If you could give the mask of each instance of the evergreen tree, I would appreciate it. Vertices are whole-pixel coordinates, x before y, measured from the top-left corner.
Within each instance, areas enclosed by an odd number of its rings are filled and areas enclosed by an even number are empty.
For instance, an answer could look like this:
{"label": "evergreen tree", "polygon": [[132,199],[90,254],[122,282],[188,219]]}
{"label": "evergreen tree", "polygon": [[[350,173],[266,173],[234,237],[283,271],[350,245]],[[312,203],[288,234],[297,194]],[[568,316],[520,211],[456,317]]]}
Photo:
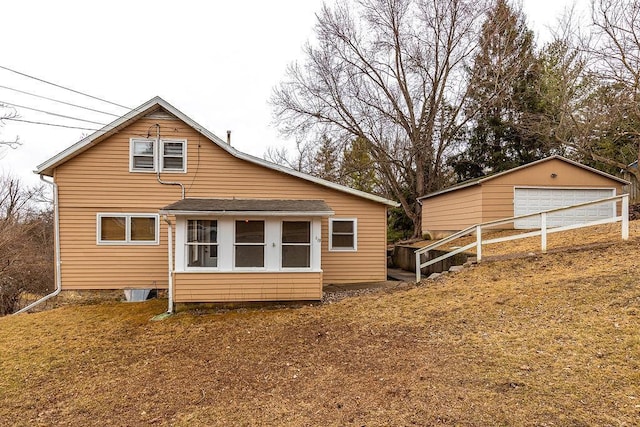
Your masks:
{"label": "evergreen tree", "polygon": [[310,174],[329,181],[337,183],[341,183],[340,176],[339,158],[337,152],[334,142],[326,135],[321,135],[318,147],[313,156],[313,159],[310,165]]}
{"label": "evergreen tree", "polygon": [[374,192],[379,183],[376,174],[373,161],[371,157],[369,143],[366,139],[359,137],[354,140],[345,150],[341,167],[342,173],[342,180],[344,184],[355,189],[371,193]]}
{"label": "evergreen tree", "polygon": [[460,181],[509,169],[545,156],[546,152],[535,136],[525,130],[530,118],[540,109],[540,98],[536,89],[539,72],[538,65],[534,51],[533,34],[527,27],[523,13],[510,6],[507,0],[498,0],[488,13],[479,40],[479,49],[469,74],[470,84],[470,92],[469,101],[466,106],[466,113],[475,117],[470,127],[466,151],[450,161]]}

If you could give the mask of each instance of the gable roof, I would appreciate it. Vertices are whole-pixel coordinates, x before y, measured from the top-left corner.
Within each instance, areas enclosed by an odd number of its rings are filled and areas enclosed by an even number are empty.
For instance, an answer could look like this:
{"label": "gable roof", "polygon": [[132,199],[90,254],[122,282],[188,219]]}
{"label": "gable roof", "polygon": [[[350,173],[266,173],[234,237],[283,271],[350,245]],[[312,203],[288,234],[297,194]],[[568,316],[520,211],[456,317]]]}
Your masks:
{"label": "gable roof", "polygon": [[133,122],[160,107],[172,114],[231,155],[242,160],[314,183],[329,188],[390,206],[400,206],[397,202],[319,178],[279,165],[239,151],[197,123],[160,97],[156,96],[150,100],[97,131],[74,144],[39,165],[34,172],[41,175],[53,176],[53,169],[83,152],[107,138],[119,132]]}
{"label": "gable roof", "polygon": [[629,182],[625,180],[596,169],[558,155],[553,155],[512,169],[487,176],[471,179],[452,186],[442,190],[438,191],[419,197],[418,200],[422,200],[450,192],[480,184],[511,173],[524,169],[552,160],[556,159],[581,168],[593,173],[603,176],[607,178],[621,183],[628,186]]}

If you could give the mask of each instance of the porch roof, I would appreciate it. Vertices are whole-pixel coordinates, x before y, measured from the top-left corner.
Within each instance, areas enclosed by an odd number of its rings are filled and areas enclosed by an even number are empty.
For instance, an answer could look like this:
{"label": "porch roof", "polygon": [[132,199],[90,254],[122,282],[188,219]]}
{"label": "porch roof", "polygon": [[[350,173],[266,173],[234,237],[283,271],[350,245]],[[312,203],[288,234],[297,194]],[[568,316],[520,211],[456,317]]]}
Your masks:
{"label": "porch roof", "polygon": [[281,216],[332,216],[335,212],[322,200],[301,200],[251,199],[235,199],[191,198],[187,198],[173,203],[161,209],[160,214],[187,215],[205,214],[223,216],[242,215]]}

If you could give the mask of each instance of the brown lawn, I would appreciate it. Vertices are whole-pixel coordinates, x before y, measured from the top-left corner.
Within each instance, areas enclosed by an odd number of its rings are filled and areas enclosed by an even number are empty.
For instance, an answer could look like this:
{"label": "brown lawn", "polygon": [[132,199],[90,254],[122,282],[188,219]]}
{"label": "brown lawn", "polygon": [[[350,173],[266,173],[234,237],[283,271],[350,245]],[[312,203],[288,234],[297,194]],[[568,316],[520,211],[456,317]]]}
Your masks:
{"label": "brown lawn", "polygon": [[565,235],[561,242],[598,243],[588,248],[492,262],[407,290],[348,298],[336,304],[267,309],[252,309],[184,312],[158,323],[149,318],[165,310],[166,301],[72,305],[44,312],[0,319],[0,425],[256,425],[381,426],[385,425],[540,426],[632,426],[640,424],[640,238],[636,221],[629,242],[620,242],[618,229],[580,230]]}

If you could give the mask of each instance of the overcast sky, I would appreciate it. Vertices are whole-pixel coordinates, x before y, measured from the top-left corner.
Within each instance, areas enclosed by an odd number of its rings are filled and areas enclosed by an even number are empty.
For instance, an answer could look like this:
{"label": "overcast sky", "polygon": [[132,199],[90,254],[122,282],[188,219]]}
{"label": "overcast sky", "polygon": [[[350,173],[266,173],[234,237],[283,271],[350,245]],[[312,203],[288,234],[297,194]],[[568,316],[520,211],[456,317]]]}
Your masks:
{"label": "overcast sky", "polygon": [[[287,64],[300,57],[303,44],[312,36],[316,13],[322,5],[322,0],[180,1],[37,1],[22,0],[3,3],[0,16],[3,38],[0,65],[11,69],[133,108],[158,95],[220,137],[225,138],[226,130],[232,130],[232,146],[261,158],[267,147],[287,144],[271,125],[271,110],[267,103],[273,87],[282,79]],[[34,183],[38,178],[30,172],[38,165],[93,131],[61,128],[14,122],[8,122],[0,131],[0,140],[14,140],[18,135],[23,145],[15,150],[3,150],[0,154],[0,173],[17,175],[25,182]],[[100,102],[0,69],[0,86],[33,93],[119,115],[126,113],[125,109]],[[0,102],[7,102],[107,124],[116,117],[65,106],[0,87]],[[573,0],[523,0],[523,8],[541,44],[546,38],[547,28]],[[19,108],[20,119],[91,128],[102,127],[92,123],[74,121]],[[577,0],[578,7],[586,7],[588,0]]]}

